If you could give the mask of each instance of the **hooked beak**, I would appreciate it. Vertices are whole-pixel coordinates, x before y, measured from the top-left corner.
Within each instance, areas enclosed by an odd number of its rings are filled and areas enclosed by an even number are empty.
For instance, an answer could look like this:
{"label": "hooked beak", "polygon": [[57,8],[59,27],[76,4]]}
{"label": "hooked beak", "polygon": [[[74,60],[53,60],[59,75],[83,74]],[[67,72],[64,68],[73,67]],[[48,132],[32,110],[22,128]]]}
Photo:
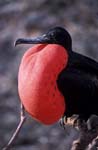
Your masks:
{"label": "hooked beak", "polygon": [[41,35],[43,36],[40,36],[36,38],[30,38],[32,39],[28,38],[26,39],[24,38],[20,38],[15,41],[15,46],[21,44],[51,44],[51,40],[45,35]]}

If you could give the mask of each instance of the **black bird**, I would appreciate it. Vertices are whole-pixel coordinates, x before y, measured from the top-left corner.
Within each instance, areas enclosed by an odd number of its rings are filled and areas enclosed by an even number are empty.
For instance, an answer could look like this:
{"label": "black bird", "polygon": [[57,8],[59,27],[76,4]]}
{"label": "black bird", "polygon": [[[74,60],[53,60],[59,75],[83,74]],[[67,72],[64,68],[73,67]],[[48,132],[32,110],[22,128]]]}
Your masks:
{"label": "black bird", "polygon": [[63,95],[66,100],[66,104],[67,108],[66,113],[65,111],[64,116],[69,117],[70,117],[74,114],[79,115],[79,119],[87,121],[89,117],[93,114],[98,115],[98,63],[94,60],[92,60],[92,59],[77,53],[72,50],[72,39],[70,35],[64,28],[60,27],[57,27],[50,29],[47,33],[40,37],[34,42],[34,40],[30,39],[19,39],[16,41],[16,45],[19,44],[25,43],[30,44],[44,43],[59,44],[61,45],[67,50],[68,54],[68,62],[67,66],[59,75],[57,80],[57,84],[60,91]]}

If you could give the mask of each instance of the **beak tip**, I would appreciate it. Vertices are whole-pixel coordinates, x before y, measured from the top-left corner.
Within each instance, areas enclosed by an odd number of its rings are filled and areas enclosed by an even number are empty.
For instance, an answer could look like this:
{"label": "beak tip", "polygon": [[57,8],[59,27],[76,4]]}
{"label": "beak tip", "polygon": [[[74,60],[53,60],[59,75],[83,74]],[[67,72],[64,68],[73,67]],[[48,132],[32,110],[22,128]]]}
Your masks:
{"label": "beak tip", "polygon": [[14,43],[15,48],[18,44],[21,44],[21,40],[19,39],[17,39]]}
{"label": "beak tip", "polygon": [[14,47],[16,47],[17,46],[17,42],[15,41],[14,43]]}

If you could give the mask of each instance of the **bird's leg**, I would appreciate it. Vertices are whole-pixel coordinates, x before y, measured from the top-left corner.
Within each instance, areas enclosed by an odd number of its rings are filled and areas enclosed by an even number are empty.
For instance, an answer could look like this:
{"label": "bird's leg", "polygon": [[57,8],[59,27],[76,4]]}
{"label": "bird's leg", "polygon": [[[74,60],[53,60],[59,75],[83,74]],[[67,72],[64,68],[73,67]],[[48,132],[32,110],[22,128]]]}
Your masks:
{"label": "bird's leg", "polygon": [[20,121],[14,133],[8,143],[2,150],[9,150],[11,147],[16,138],[19,133],[21,128],[22,128],[22,126],[26,119],[25,112],[25,110],[23,104],[21,102],[21,108],[20,117]]}

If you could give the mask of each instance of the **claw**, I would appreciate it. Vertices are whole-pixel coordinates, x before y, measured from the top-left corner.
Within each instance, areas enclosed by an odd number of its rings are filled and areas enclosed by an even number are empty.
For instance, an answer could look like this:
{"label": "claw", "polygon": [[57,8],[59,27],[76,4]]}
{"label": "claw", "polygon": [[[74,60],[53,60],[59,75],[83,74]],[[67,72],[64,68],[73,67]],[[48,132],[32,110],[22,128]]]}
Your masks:
{"label": "claw", "polygon": [[61,118],[60,121],[60,126],[63,127],[64,131],[65,129],[65,128],[67,121],[67,117],[65,116]]}

